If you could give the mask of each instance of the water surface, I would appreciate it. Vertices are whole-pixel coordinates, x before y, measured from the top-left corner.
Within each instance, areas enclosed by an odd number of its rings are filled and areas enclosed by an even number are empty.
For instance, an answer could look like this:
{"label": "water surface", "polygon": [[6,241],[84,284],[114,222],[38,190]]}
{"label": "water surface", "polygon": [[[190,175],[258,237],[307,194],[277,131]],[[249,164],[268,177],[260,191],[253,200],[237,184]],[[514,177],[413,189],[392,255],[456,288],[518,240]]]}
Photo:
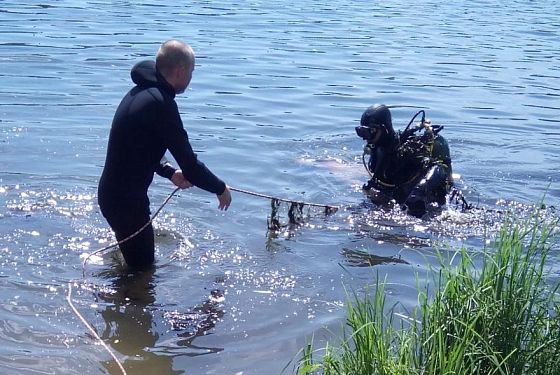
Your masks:
{"label": "water surface", "polygon": [[[65,299],[69,283],[82,278],[82,257],[114,240],[96,205],[96,186],[104,161],[108,132],[113,112],[130,85],[129,70],[136,61],[152,57],[162,41],[177,37],[190,43],[197,53],[197,66],[189,91],[176,99],[192,143],[200,158],[230,185],[286,198],[341,205],[340,211],[329,217],[313,211],[304,225],[270,234],[267,230],[270,201],[236,193],[228,213],[218,211],[215,197],[194,188],[174,197],[156,220],[157,267],[155,272],[132,278],[122,271],[114,251],[93,259],[87,269],[87,283],[73,283],[73,303],[115,352],[129,374],[247,374],[280,373],[314,335],[316,344],[341,330],[347,289],[360,289],[377,277],[387,278],[389,299],[408,309],[416,304],[416,282],[435,262],[435,246],[467,246],[472,252],[482,248],[486,229],[497,230],[501,214],[479,210],[465,215],[452,209],[431,220],[417,220],[398,212],[385,212],[367,203],[359,188],[368,178],[361,164],[362,141],[353,133],[363,110],[374,102],[394,105],[394,126],[402,129],[418,109],[425,109],[434,123],[443,125],[466,199],[484,209],[527,212],[547,191],[545,216],[554,217],[559,203],[558,175],[560,98],[560,3],[556,1],[468,2],[443,3],[434,1],[378,3],[346,0],[333,5],[323,1],[195,1],[181,6],[152,1],[83,1],[20,2],[7,0],[0,3],[0,286],[0,373],[5,374],[116,374],[120,371],[71,310]],[[149,191],[154,211],[174,188],[158,177]],[[559,259],[549,260],[557,274]]]}

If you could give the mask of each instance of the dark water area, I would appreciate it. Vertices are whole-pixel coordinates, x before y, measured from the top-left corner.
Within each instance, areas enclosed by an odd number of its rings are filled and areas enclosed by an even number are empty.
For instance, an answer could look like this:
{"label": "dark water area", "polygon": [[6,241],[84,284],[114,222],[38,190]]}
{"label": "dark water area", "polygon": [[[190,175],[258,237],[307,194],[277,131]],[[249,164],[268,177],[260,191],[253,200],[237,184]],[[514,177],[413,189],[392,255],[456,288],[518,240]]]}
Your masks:
{"label": "dark water area", "polygon": [[[416,285],[437,262],[435,249],[464,246],[473,252],[480,250],[498,228],[505,210],[524,216],[543,199],[545,219],[554,219],[560,206],[559,167],[560,145],[560,1],[497,1],[421,2],[311,1],[196,1],[183,4],[151,1],[83,1],[20,2],[2,0],[0,12],[0,374],[119,374],[116,364],[72,311],[66,299],[70,282],[74,304],[121,361],[129,374],[280,374],[298,354],[313,337],[317,345],[341,331],[348,290],[360,290],[380,277],[387,280],[388,300],[411,310],[417,303]],[[269,232],[266,224],[272,208],[269,200],[237,193],[227,214],[218,210],[216,198],[194,187],[173,197],[155,220],[157,263],[155,272],[133,277],[122,271],[116,250],[89,259],[86,283],[72,283],[81,279],[84,256],[114,241],[111,233],[96,204],[96,187],[104,162],[108,133],[114,109],[130,86],[129,70],[136,61],[152,57],[162,41],[175,37],[192,44],[198,60],[191,87],[176,100],[191,141],[200,158],[231,186],[286,198],[341,206],[337,213],[327,216],[313,209],[302,225]],[[402,129],[419,109],[424,109],[433,123],[441,125],[451,148],[454,172],[461,176],[457,184],[477,210],[465,214],[453,207],[432,218],[422,220],[374,207],[359,189],[368,178],[361,161],[363,143],[353,132],[364,109],[375,103],[392,104],[395,128]],[[154,212],[174,188],[169,182],[157,177],[149,192]],[[553,250],[550,265],[555,280],[560,269],[560,260]]]}

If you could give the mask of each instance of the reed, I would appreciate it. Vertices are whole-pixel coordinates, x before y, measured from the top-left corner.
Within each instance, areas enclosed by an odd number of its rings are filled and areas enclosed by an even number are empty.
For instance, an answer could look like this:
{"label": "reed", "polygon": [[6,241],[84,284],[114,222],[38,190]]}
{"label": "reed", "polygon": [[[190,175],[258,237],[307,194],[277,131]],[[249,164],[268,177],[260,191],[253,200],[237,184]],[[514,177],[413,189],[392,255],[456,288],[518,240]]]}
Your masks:
{"label": "reed", "polygon": [[547,282],[546,277],[549,273],[546,262],[557,243],[558,220],[543,220],[536,211],[532,216],[521,221],[507,216],[500,231],[492,242],[476,255],[463,248],[446,257],[439,252],[439,266],[433,269],[426,287],[419,288],[419,303],[410,316],[402,318],[395,306],[388,306],[385,298],[384,281],[376,281],[373,290],[362,296],[352,294],[347,305],[347,320],[342,339],[336,348],[329,344],[322,350],[314,349],[311,343],[303,352],[296,371],[300,375],[322,374],[329,375],[462,374],[560,375],[560,300],[558,294],[559,282]]}

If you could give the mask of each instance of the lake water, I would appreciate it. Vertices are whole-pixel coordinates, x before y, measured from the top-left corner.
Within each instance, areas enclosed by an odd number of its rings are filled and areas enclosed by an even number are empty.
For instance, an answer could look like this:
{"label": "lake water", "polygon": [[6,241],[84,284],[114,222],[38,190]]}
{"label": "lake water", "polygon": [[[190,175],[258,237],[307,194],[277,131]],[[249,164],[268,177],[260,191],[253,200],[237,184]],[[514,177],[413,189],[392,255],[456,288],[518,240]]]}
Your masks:
{"label": "lake water", "polygon": [[[1,0],[0,15],[0,374],[119,374],[119,369],[73,312],[65,299],[71,282],[73,303],[118,357],[129,374],[279,374],[313,338],[317,346],[341,331],[348,290],[360,290],[378,277],[388,279],[388,300],[408,310],[415,305],[417,276],[421,281],[435,261],[435,247],[464,245],[473,251],[482,248],[485,230],[495,231],[506,208],[525,213],[546,194],[546,215],[553,218],[560,203],[558,161],[560,154],[560,1],[391,1],[194,1],[190,2],[53,0],[48,2]],[[228,213],[218,212],[216,197],[194,188],[171,199],[156,220],[157,267],[154,273],[131,278],[122,272],[114,251],[90,260],[86,282],[81,281],[83,256],[112,242],[113,237],[96,204],[96,186],[103,166],[110,121],[121,98],[130,87],[129,70],[135,62],[153,56],[161,42],[172,37],[190,42],[197,54],[197,67],[189,90],[177,99],[186,128],[199,157],[231,186],[291,199],[341,205],[339,212],[327,217],[314,210],[301,226],[268,233],[269,200],[236,193]],[[418,110],[425,109],[433,123],[444,125],[460,187],[471,204],[497,211],[462,214],[453,208],[430,220],[419,220],[369,205],[359,188],[368,178],[361,164],[362,141],[353,132],[364,109],[375,102],[393,105],[394,125],[401,130]],[[149,193],[154,211],[173,190],[170,183],[157,177]],[[556,254],[549,262],[557,276],[560,260]]]}

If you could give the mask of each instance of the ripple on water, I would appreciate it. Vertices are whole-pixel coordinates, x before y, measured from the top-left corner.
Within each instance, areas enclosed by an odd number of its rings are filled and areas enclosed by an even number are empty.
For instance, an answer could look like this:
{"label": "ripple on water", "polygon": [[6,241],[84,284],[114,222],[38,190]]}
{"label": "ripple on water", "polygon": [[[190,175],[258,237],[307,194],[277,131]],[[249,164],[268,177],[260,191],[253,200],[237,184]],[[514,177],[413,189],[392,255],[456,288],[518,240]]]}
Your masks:
{"label": "ripple on water", "polygon": [[[230,184],[285,197],[342,205],[338,213],[327,217],[312,212],[300,225],[283,227],[275,234],[266,231],[271,202],[234,195],[234,203],[226,215],[215,211],[215,198],[193,189],[172,200],[156,221],[157,262],[155,275],[131,282],[115,249],[89,264],[87,284],[76,284],[74,302],[124,361],[129,373],[278,373],[314,335],[318,343],[325,335],[324,327],[339,333],[348,289],[360,292],[379,277],[388,281],[387,298],[407,308],[417,304],[417,282],[437,260],[436,250],[464,246],[476,253],[487,235],[495,235],[506,212],[527,215],[550,183],[544,216],[558,217],[549,205],[558,205],[557,171],[559,107],[553,103],[558,96],[558,11],[552,2],[512,1],[506,9],[498,0],[462,4],[427,1],[378,3],[339,2],[334,6],[321,1],[240,2],[222,1],[218,7],[205,0],[182,4],[155,2],[54,2],[47,4],[2,1],[0,95],[0,286],[0,373],[9,374],[61,372],[71,374],[119,372],[65,304],[67,281],[81,278],[81,256],[115,240],[95,203],[95,189],[104,159],[112,113],[129,84],[129,69],[136,60],[152,57],[160,42],[171,35],[187,37],[197,52],[197,66],[191,88],[177,100],[192,143],[203,161]],[[444,125],[454,161],[454,170],[463,176],[462,189],[477,209],[465,213],[452,207],[429,219],[412,219],[398,210],[381,210],[366,202],[359,188],[367,177],[359,159],[363,144],[353,133],[363,110],[377,101],[395,105],[393,123],[402,130],[417,109],[427,109],[432,122]],[[162,201],[170,186],[155,178],[153,206]]]}

